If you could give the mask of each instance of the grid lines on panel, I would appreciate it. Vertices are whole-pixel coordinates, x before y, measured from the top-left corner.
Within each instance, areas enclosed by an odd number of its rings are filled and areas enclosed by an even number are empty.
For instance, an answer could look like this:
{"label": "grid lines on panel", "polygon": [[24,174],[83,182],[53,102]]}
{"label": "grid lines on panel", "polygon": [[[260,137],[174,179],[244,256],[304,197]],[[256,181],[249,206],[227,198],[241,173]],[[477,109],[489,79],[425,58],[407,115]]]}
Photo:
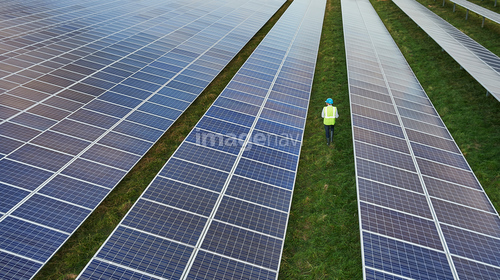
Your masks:
{"label": "grid lines on panel", "polygon": [[490,254],[496,250],[500,223],[499,217],[478,181],[404,58],[370,3],[362,0],[343,0],[342,7],[353,129],[361,236],[363,251],[364,277],[371,278],[396,279],[400,276],[419,279],[425,278],[456,279],[473,275],[480,278],[487,278],[499,272],[496,257]]}
{"label": "grid lines on panel", "polygon": [[[432,38],[454,59],[492,95],[500,102],[500,58],[435,14],[420,4],[415,1],[398,0],[394,2],[404,12]],[[498,14],[490,11],[489,14],[496,19],[500,18]],[[457,3],[467,5],[468,1],[457,1]],[[484,11],[478,11],[479,14],[488,9]]]}
{"label": "grid lines on panel", "polygon": [[[298,161],[321,30],[326,1],[303,0],[294,1],[201,119],[161,170],[115,231],[80,276],[95,274],[97,261],[150,274],[146,269],[135,266],[143,261],[131,254],[120,258],[137,260],[124,262],[113,254],[108,254],[110,246],[115,246],[124,226],[139,236],[159,237],[164,235],[167,240],[191,248],[191,239],[186,239],[188,232],[198,235],[189,260],[181,263],[173,259],[164,260],[185,267],[180,279],[218,279],[245,278],[276,279],[278,271]],[[137,247],[146,252],[155,251],[143,243]],[[143,214],[146,204],[148,209],[156,209],[148,215]],[[287,98],[296,100],[290,103],[284,102]],[[197,226],[203,226],[200,233]]]}
{"label": "grid lines on panel", "polygon": [[[20,240],[20,246],[0,247],[5,254],[30,260],[30,254],[39,248],[50,248],[44,255],[44,264],[137,162],[276,11],[283,2],[250,0],[232,1],[213,0],[207,1],[193,0],[145,1],[115,0],[79,2],[54,0],[50,6],[30,1],[17,1],[23,5],[21,14],[13,1],[6,4],[0,13],[2,39],[0,43],[0,156],[0,186],[8,193],[6,201],[1,203],[0,227],[12,219],[18,219],[33,227],[32,232],[41,225],[53,234],[66,233],[64,238],[45,239],[46,246],[40,241],[30,250],[24,250]],[[1,262],[0,271],[30,279],[42,265],[32,265],[30,269],[16,262]],[[3,235],[8,243],[15,236]]]}

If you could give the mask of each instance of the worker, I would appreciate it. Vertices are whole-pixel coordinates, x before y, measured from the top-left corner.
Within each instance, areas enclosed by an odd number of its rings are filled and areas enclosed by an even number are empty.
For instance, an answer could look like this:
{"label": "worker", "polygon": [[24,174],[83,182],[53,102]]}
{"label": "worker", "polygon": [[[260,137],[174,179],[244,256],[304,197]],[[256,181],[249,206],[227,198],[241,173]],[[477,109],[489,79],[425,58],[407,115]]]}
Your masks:
{"label": "worker", "polygon": [[339,117],[337,108],[333,106],[333,102],[332,98],[329,98],[325,101],[326,105],[322,111],[322,117],[324,120],[324,124],[327,141],[327,145],[330,145],[330,143],[333,143],[334,127],[336,118],[338,118]]}

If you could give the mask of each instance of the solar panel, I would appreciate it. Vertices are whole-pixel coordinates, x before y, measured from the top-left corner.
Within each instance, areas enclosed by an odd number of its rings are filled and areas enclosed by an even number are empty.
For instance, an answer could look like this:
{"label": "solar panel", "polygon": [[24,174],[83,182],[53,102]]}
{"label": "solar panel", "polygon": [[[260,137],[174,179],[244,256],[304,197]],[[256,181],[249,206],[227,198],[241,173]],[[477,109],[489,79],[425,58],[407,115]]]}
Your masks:
{"label": "solar panel", "polygon": [[452,0],[450,1],[454,3],[454,12],[455,10],[455,5],[457,4],[467,9],[467,13],[466,14],[468,18],[468,16],[469,10],[483,17],[483,27],[484,25],[484,18],[488,18],[490,20],[499,24],[500,24],[500,14],[497,13],[493,11],[465,0]]}
{"label": "solar panel", "polygon": [[276,1],[197,1],[122,0],[94,1],[3,1],[0,15],[0,169],[0,188],[5,197],[0,204],[0,279],[29,279],[38,271],[136,163],[226,65],[267,21],[285,1]]}
{"label": "solar panel", "polygon": [[[115,279],[149,278],[200,279],[277,279],[307,110],[326,2],[322,0],[295,0],[290,6],[158,174],[80,275],[78,279],[98,279],[104,277]],[[294,104],[285,100],[297,100]]]}
{"label": "solar panel", "polygon": [[500,219],[484,191],[453,140],[403,56],[368,0],[341,0],[348,73],[356,173],[364,279],[498,279],[500,264],[493,252],[498,252],[499,246]]}
{"label": "solar panel", "polygon": [[486,89],[489,94],[493,95],[496,99],[500,101],[500,58],[435,14],[417,2],[416,1],[398,0],[393,2],[401,9],[418,25],[459,64]]}

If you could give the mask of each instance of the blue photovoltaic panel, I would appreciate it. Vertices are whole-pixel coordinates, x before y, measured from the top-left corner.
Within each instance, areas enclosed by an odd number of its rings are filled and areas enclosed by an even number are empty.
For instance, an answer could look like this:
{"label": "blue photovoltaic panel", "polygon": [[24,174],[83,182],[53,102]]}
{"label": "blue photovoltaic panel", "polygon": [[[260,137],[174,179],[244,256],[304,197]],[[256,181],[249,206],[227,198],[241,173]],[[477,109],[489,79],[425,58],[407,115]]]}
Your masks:
{"label": "blue photovoltaic panel", "polygon": [[[285,0],[266,1],[254,0],[225,1],[221,0],[202,1],[198,0],[148,0],[139,2],[130,0],[80,1],[3,1],[0,16],[0,28],[2,35],[0,48],[0,187],[5,199],[0,202],[0,228],[6,225],[7,221],[21,219],[25,224],[22,228],[33,233],[40,224],[47,232],[38,235],[62,234],[64,237],[29,244],[29,239],[19,239],[19,245],[1,248],[8,261],[0,261],[0,279],[29,279],[45,263],[137,162],[278,9]],[[212,165],[226,164],[225,173],[231,168],[230,155],[212,153]],[[209,172],[204,174],[200,169],[199,179],[208,174],[214,177],[207,182],[225,181],[225,177]],[[133,272],[125,270],[111,277],[136,277]],[[14,235],[1,234],[0,239],[8,243],[14,240]],[[33,253],[38,248],[45,258],[34,261]],[[110,267],[94,266],[96,270],[108,274]],[[22,249],[23,244],[33,247],[29,251]],[[212,111],[218,117],[226,113]],[[240,122],[249,125],[243,116]]]}
{"label": "blue photovoltaic panel", "polygon": [[[418,25],[432,38],[454,59],[495,98],[500,101],[500,58],[469,37],[440,17],[435,14],[425,7],[417,2],[412,0],[398,0],[393,2],[399,7]],[[500,16],[496,13],[490,11],[486,13],[493,19],[499,20]],[[469,6],[467,1],[459,1],[457,3]],[[480,14],[485,13],[485,9],[476,12]],[[474,7],[466,7],[469,9],[477,9]]]}
{"label": "blue photovoltaic panel", "polygon": [[[322,0],[295,0],[287,10],[158,174],[116,229],[80,275],[78,279],[98,279],[112,275],[123,275],[132,271],[148,277],[161,277],[177,279],[277,279],[279,267],[299,156],[326,2]],[[158,251],[158,246],[168,246],[165,253]],[[282,102],[292,99],[296,102]],[[169,251],[177,245],[176,251]]]}
{"label": "blue photovoltaic panel", "polygon": [[496,279],[500,268],[496,255],[499,248],[500,219],[466,161],[382,22],[369,2],[365,0],[342,0],[342,10],[349,84],[361,233],[364,279]]}
{"label": "blue photovoltaic panel", "polygon": [[[498,24],[500,24],[500,15],[496,12],[473,3],[465,0],[451,0],[455,4],[453,5],[458,4],[466,9],[471,11],[483,17],[483,19],[486,18]],[[496,3],[497,1],[495,0],[495,6],[496,8]],[[468,11],[467,12],[467,17],[468,15]],[[484,21],[483,21],[483,25],[484,25]]]}

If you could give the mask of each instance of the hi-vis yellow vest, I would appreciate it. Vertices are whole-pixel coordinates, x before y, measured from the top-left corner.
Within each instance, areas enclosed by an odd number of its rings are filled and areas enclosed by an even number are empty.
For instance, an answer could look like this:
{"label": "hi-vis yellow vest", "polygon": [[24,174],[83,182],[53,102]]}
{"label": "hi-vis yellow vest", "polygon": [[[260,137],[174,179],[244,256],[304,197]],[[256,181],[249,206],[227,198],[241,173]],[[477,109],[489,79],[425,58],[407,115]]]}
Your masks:
{"label": "hi-vis yellow vest", "polygon": [[335,123],[335,119],[337,108],[333,106],[326,106],[325,108],[324,106],[323,112],[325,117],[324,118],[324,124],[327,125],[334,125]]}

